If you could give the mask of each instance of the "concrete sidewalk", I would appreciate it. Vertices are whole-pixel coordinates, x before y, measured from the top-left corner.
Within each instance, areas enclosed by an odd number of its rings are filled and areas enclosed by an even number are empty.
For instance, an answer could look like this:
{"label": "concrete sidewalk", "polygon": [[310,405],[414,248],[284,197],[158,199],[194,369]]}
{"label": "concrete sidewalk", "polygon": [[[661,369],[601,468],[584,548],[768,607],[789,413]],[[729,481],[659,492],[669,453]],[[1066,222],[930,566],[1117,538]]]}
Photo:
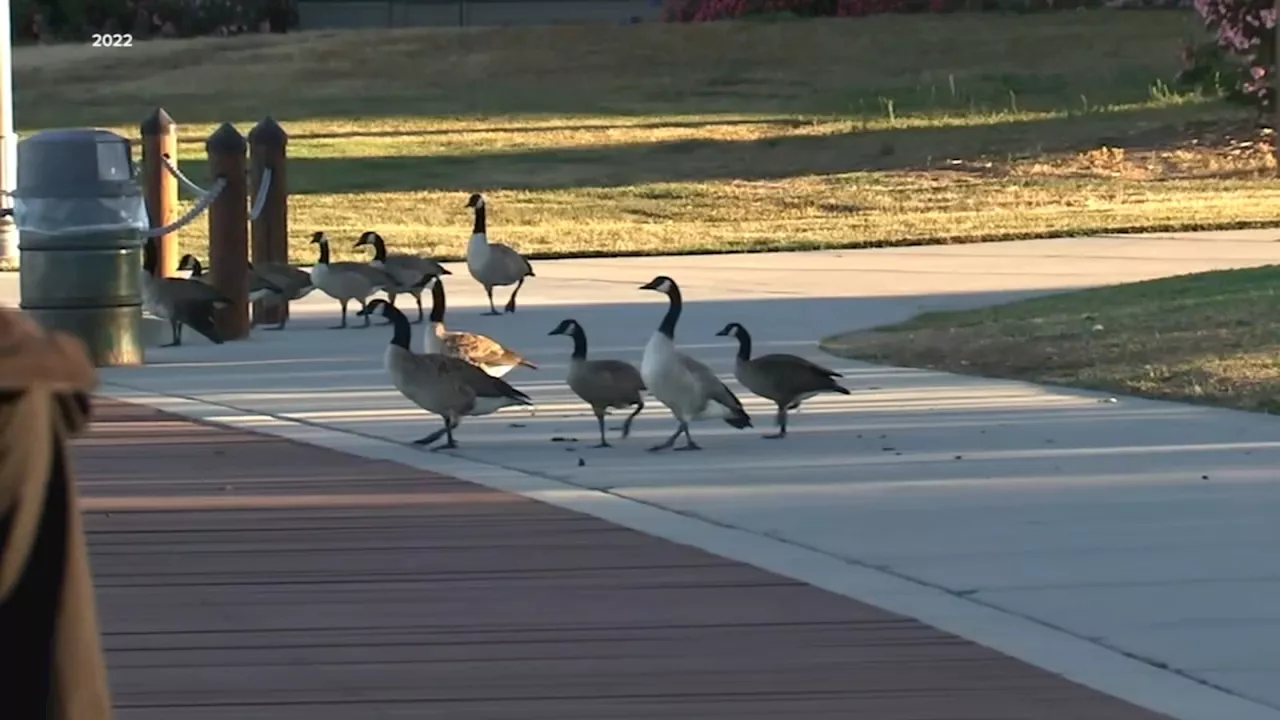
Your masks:
{"label": "concrete sidewalk", "polygon": [[[392,391],[379,364],[388,329],[323,330],[336,319],[336,302],[314,295],[298,306],[290,330],[219,347],[200,345],[152,351],[148,368],[108,370],[109,393],[156,407],[431,470],[521,494],[703,549],[925,621],[1119,697],[1179,718],[1213,720],[1280,719],[1280,693],[1271,679],[1280,669],[1280,487],[1273,471],[1280,459],[1280,419],[1127,399],[1112,404],[1092,395],[833,360],[814,351],[814,340],[831,332],[903,319],[923,309],[977,305],[1053,290],[1280,261],[1279,231],[1201,235],[1147,236],[801,254],[540,262],[515,317],[480,317],[481,291],[460,267],[450,280],[450,327],[487,333],[542,364],[507,377],[539,402],[537,416],[514,410],[463,424],[452,456],[409,450],[398,442],[418,437],[437,423]],[[853,396],[813,400],[794,420],[784,443],[759,440],[769,421],[766,403],[742,394],[760,428],[738,432],[718,423],[694,426],[705,452],[651,455],[641,449],[671,431],[671,418],[657,404],[639,417],[632,439],[610,451],[589,450],[595,422],[563,384],[569,344],[545,335],[562,317],[576,317],[589,333],[592,356],[636,360],[662,314],[662,298],[636,288],[660,272],[681,282],[687,305],[676,338],[683,348],[727,374],[733,349],[713,332],[739,320],[756,335],[756,351],[797,351],[845,372]]]}
{"label": "concrete sidewalk", "polygon": [[773,574],[555,507],[399,465],[184,420],[139,406],[99,401],[95,425],[76,450],[115,702],[120,720],[305,720],[395,718],[466,720],[742,718],[921,720],[965,717],[987,720],[1157,720],[1161,717],[917,622]]}

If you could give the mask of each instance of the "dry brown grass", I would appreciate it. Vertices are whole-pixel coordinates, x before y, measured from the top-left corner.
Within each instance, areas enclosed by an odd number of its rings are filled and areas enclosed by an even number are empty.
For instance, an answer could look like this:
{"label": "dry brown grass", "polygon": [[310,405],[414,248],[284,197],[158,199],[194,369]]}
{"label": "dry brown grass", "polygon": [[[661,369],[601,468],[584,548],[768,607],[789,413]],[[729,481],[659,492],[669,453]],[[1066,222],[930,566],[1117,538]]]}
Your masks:
{"label": "dry brown grass", "polygon": [[[133,49],[27,48],[14,53],[19,125],[25,129],[87,123],[131,134],[153,105],[163,104],[182,125],[182,160],[190,175],[203,180],[203,140],[219,121],[232,120],[244,131],[266,113],[281,121],[291,135],[291,221],[295,261],[311,258],[304,238],[322,228],[342,239],[376,227],[396,246],[456,258],[467,232],[465,196],[476,189],[492,194],[494,237],[541,256],[817,248],[899,243],[955,242],[1109,231],[1244,226],[1280,221],[1271,158],[1229,110],[1161,87],[1175,72],[1179,40],[1199,32],[1190,14],[1097,11],[1026,16],[887,16],[854,21],[446,30],[357,31],[144,43]],[[200,252],[205,231],[198,224],[181,235],[189,250]]]}
{"label": "dry brown grass", "polygon": [[902,324],[826,338],[822,347],[837,355],[880,363],[1095,389],[1154,398],[1196,402],[1255,411],[1280,412],[1280,265],[1252,269],[1210,272],[1050,296],[972,311],[928,313]]}

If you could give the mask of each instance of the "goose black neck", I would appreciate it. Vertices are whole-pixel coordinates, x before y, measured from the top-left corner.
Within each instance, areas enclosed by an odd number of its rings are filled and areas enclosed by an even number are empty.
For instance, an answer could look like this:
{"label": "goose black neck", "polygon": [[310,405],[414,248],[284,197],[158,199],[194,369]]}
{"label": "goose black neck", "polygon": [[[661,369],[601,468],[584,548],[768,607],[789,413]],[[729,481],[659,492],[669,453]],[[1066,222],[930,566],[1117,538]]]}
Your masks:
{"label": "goose black neck", "polygon": [[319,245],[319,253],[318,264],[323,265],[328,265],[330,261],[329,247],[327,242],[321,242]]}
{"label": "goose black neck", "polygon": [[682,311],[682,297],[679,288],[673,285],[668,293],[669,301],[669,307],[658,329],[663,334],[670,339],[674,339],[674,331]]}
{"label": "goose black neck", "polygon": [[386,262],[387,252],[384,240],[379,236],[375,234],[372,239],[372,243],[374,247],[374,259],[380,262]]}
{"label": "goose black neck", "polygon": [[573,346],[572,359],[582,360],[586,359],[588,346],[586,337],[582,328],[575,324],[571,335],[574,344]]}
{"label": "goose black neck", "polygon": [[746,329],[739,326],[737,336],[739,343],[739,348],[737,354],[737,358],[741,360],[746,361],[751,359],[752,343],[752,338]]}
{"label": "goose black neck", "polygon": [[442,281],[437,277],[432,283],[432,309],[430,315],[430,321],[434,323],[443,323],[446,306],[445,292]]}
{"label": "goose black neck", "polygon": [[143,268],[148,274],[156,275],[157,266],[157,252],[153,240],[148,239],[144,244],[143,251]]}
{"label": "goose black neck", "polygon": [[486,233],[486,206],[482,204],[475,207],[475,216],[473,230],[473,234],[482,234]]}
{"label": "goose black neck", "polygon": [[192,256],[191,265],[191,277],[200,277],[203,273],[203,268],[200,262]]}
{"label": "goose black neck", "polygon": [[390,344],[398,346],[406,350],[410,348],[411,330],[407,316],[392,306],[387,316],[393,326],[393,336]]}

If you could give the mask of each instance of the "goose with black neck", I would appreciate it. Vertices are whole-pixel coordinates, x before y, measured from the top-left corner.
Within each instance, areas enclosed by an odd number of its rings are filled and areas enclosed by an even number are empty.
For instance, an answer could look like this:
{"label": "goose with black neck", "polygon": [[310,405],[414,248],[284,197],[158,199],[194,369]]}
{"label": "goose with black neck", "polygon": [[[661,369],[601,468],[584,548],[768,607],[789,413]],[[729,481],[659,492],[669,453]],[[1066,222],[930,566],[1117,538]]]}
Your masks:
{"label": "goose with black neck", "polygon": [[422,323],[424,319],[422,292],[426,285],[434,277],[451,274],[449,270],[433,259],[402,253],[388,253],[384,238],[376,231],[365,231],[354,245],[355,249],[371,245],[374,249],[374,257],[369,261],[369,265],[384,271],[396,279],[398,285],[386,289],[389,302],[394,305],[396,296],[401,291],[413,296],[417,306],[417,323]]}
{"label": "goose with black neck", "polygon": [[520,354],[503,346],[491,338],[480,334],[462,331],[447,331],[444,322],[446,300],[443,279],[435,276],[431,281],[432,307],[428,329],[424,336],[424,351],[428,353],[438,353],[462,359],[476,365],[494,377],[501,377],[518,367],[526,367],[537,371],[538,366]]}
{"label": "goose with black neck", "polygon": [[369,314],[363,312],[367,307],[367,297],[377,291],[396,286],[398,282],[384,271],[364,263],[350,262],[331,262],[329,240],[324,231],[316,231],[310,243],[319,245],[318,263],[312,268],[311,277],[314,286],[341,304],[341,323],[329,329],[343,329],[347,327],[348,304],[353,300],[359,303],[362,311],[357,315],[366,318],[363,327],[368,327],[371,322]]}
{"label": "goose with black neck", "polygon": [[683,433],[686,443],[674,450],[701,450],[689,433],[689,422],[707,419],[721,419],[734,428],[741,429],[751,426],[751,419],[734,393],[706,365],[679,351],[673,336],[683,308],[682,294],[676,282],[668,276],[660,275],[639,288],[667,294],[669,306],[659,326],[645,346],[640,369],[641,376],[650,393],[672,412],[678,423],[676,430],[666,441],[648,449],[654,452],[670,448]]}
{"label": "goose with black neck", "polygon": [[847,395],[851,392],[833,379],[843,375],[794,354],[774,353],[752,357],[752,337],[741,323],[730,322],[716,336],[734,336],[739,344],[734,367],[735,378],[750,391],[775,403],[777,408],[775,422],[779,429],[778,433],[763,435],[769,439],[781,439],[787,436],[787,412],[799,407],[802,402],[820,393],[829,392]]}
{"label": "goose with black neck", "polygon": [[516,285],[503,310],[507,313],[514,313],[516,309],[516,298],[526,278],[536,276],[529,261],[507,245],[489,242],[487,234],[487,202],[483,195],[475,193],[470,196],[466,207],[474,210],[473,232],[468,244],[466,258],[468,269],[473,278],[484,287],[491,309],[484,315],[500,315],[494,304],[493,287]]}
{"label": "goose with black neck", "polygon": [[573,341],[573,346],[566,383],[575,394],[590,405],[598,421],[600,443],[593,447],[602,448],[612,447],[607,440],[605,430],[605,417],[610,409],[624,409],[634,406],[634,410],[624,421],[621,430],[621,438],[626,439],[629,435],[633,420],[644,408],[643,394],[647,388],[638,370],[629,363],[614,359],[587,359],[588,344],[584,328],[575,320],[571,318],[561,321],[548,335],[569,335]]}
{"label": "goose with black neck", "polygon": [[516,405],[534,405],[529,397],[501,379],[488,375],[478,367],[461,359],[437,353],[416,354],[410,350],[411,328],[407,317],[386,300],[379,298],[369,302],[358,314],[366,317],[378,311],[393,326],[393,335],[384,353],[384,366],[395,388],[406,398],[422,409],[440,416],[444,424],[442,428],[416,441],[413,445],[428,446],[444,436],[447,442],[428,448],[433,451],[458,447],[453,435],[464,417],[487,415],[505,407]]}

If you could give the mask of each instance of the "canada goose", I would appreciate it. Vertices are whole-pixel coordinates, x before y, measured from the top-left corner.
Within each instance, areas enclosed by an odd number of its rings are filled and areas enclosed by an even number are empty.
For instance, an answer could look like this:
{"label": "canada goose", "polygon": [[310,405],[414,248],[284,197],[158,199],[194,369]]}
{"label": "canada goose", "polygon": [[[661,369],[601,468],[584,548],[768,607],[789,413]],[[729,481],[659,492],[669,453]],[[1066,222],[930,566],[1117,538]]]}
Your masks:
{"label": "canada goose", "polygon": [[491,309],[486,315],[499,315],[493,300],[493,288],[497,286],[516,285],[503,311],[512,314],[516,308],[516,297],[522,286],[525,278],[536,276],[528,260],[508,246],[489,242],[486,231],[486,201],[480,193],[474,193],[470,197],[466,207],[474,209],[475,217],[473,231],[467,250],[467,264],[472,277],[484,286]]}
{"label": "canada goose", "polygon": [[667,276],[658,276],[640,288],[665,293],[669,299],[668,311],[644,349],[640,372],[646,387],[662,404],[669,408],[679,423],[675,432],[665,442],[648,449],[655,451],[669,448],[683,432],[687,443],[675,450],[697,450],[701,449],[690,437],[688,425],[690,421],[719,417],[734,428],[742,429],[751,426],[751,420],[737,397],[706,365],[677,350],[674,341],[674,332],[682,310],[682,297],[676,282]]}
{"label": "canada goose", "polygon": [[[252,302],[272,296],[279,296],[284,292],[279,286],[255,272],[251,264],[247,267],[248,283],[248,301]],[[211,276],[205,273],[199,260],[193,254],[185,254],[180,260],[177,270],[185,270],[190,272],[189,279],[211,285]]]}
{"label": "canada goose", "polygon": [[[383,270],[364,263],[350,262],[330,262],[329,241],[324,231],[316,231],[311,242],[320,246],[319,258],[311,273],[311,280],[315,287],[341,303],[342,313],[341,324],[330,329],[342,329],[347,327],[348,303],[352,300],[359,302],[362,310],[366,308],[368,296],[389,285],[394,286],[399,284]],[[368,313],[360,313],[365,319],[364,327],[368,327],[371,321]]]}
{"label": "canada goose", "polygon": [[173,341],[161,347],[181,346],[181,331],[183,326],[189,326],[215,344],[223,343],[214,323],[213,314],[214,310],[231,304],[231,300],[211,286],[195,280],[157,276],[158,255],[154,239],[147,239],[144,245],[143,271],[140,276],[143,308],[155,316],[169,321]]}
{"label": "canada goose", "polygon": [[[424,319],[421,295],[423,288],[431,277],[452,274],[433,259],[401,253],[388,254],[384,240],[379,233],[372,231],[365,231],[353,247],[374,246],[374,258],[368,263],[375,267],[385,270],[395,278],[401,287],[416,300],[418,317],[416,322],[421,323]],[[398,288],[387,288],[388,301],[394,305]]]}
{"label": "canada goose", "polygon": [[537,371],[538,366],[517,353],[504,347],[487,336],[463,331],[447,331],[444,324],[446,305],[445,293],[442,278],[435,277],[431,279],[432,305],[428,328],[424,338],[424,351],[428,353],[438,353],[463,359],[479,367],[494,377],[501,377],[520,365]]}
{"label": "canada goose", "polygon": [[566,382],[572,391],[591,406],[598,422],[601,443],[593,447],[611,447],[605,436],[605,415],[610,408],[623,409],[634,405],[635,409],[624,421],[620,435],[625,440],[629,435],[632,421],[644,408],[643,394],[646,388],[638,370],[632,365],[621,360],[607,359],[587,360],[587,337],[580,324],[574,319],[565,319],[548,335],[571,335],[574,344]]}
{"label": "canada goose", "polygon": [[739,343],[734,372],[736,379],[751,392],[774,402],[777,406],[776,422],[779,432],[762,436],[771,439],[785,438],[787,433],[787,411],[798,408],[803,401],[822,392],[833,392],[847,395],[851,392],[833,379],[842,375],[796,355],[783,353],[774,353],[751,358],[752,339],[748,331],[739,323],[733,322],[726,325],[716,336],[735,336]]}
{"label": "canada goose", "polygon": [[529,397],[499,378],[493,377],[464,360],[435,353],[417,354],[410,351],[411,326],[406,316],[387,301],[380,298],[369,302],[358,314],[367,316],[379,310],[393,327],[393,336],[384,354],[384,365],[396,389],[418,406],[443,418],[445,427],[413,442],[418,445],[428,445],[445,435],[448,441],[430,450],[457,448],[452,433],[463,417],[485,415],[511,405],[534,405]]}
{"label": "canada goose", "polygon": [[[310,273],[290,264],[281,262],[266,262],[262,263],[249,263],[250,272],[281,289],[278,294],[269,295],[263,299],[276,304],[283,304],[287,307],[288,303],[303,298],[315,289]],[[282,319],[277,326],[265,329],[272,330],[283,330],[288,320],[288,313],[282,313]]]}

